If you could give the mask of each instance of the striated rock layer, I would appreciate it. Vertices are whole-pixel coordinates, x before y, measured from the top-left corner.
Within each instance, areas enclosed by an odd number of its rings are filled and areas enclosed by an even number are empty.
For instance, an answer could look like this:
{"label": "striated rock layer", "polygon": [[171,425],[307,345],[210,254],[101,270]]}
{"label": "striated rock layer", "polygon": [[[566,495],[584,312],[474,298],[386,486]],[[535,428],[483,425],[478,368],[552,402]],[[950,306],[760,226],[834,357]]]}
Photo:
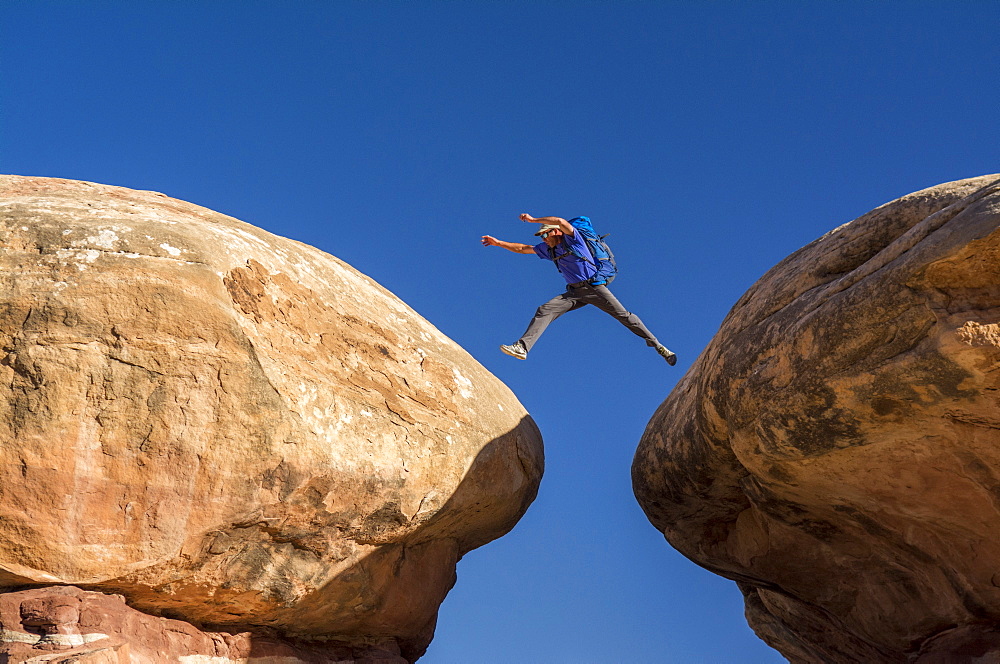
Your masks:
{"label": "striated rock layer", "polygon": [[[412,661],[422,653],[432,636],[438,606],[455,580],[455,562],[466,552],[508,532],[534,498],[543,468],[539,431],[510,391],[454,343],[378,284],[332,256],[212,211],[159,194],[67,180],[0,176],[0,588],[72,586],[125,597],[130,608],[210,629],[293,640],[331,640],[365,652],[373,646]],[[0,643],[24,631],[0,610]]]}
{"label": "striated rock layer", "polygon": [[382,644],[355,645],[333,642],[308,642],[274,638],[250,632],[220,632],[204,631],[184,621],[152,616],[129,607],[121,595],[85,591],[72,586],[51,586],[42,588],[0,594],[0,620],[4,626],[0,662],[34,662],[50,664],[156,664],[170,662],[189,664],[313,664],[355,662],[362,664],[400,664],[406,662],[391,638]]}
{"label": "striated rock layer", "polygon": [[1000,176],[992,175],[938,186],[895,200],[828,234],[777,264],[739,300],[699,359],[653,416],[640,443],[633,465],[633,489],[650,520],[680,552],[704,567],[738,582],[745,596],[748,621],[763,639],[794,662],[963,662],[1000,654],[1000,427]]}

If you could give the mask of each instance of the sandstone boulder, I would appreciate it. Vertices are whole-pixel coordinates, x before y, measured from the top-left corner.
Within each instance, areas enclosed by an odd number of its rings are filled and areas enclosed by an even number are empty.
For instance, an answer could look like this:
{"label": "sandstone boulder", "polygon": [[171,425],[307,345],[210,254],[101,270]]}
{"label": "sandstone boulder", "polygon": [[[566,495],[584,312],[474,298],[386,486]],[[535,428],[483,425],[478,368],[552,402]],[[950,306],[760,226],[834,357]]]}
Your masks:
{"label": "sandstone boulder", "polygon": [[707,348],[654,415],[641,440],[633,465],[633,489],[648,518],[680,552],[704,567],[738,582],[745,596],[748,621],[763,639],[795,662],[960,662],[1000,656],[1000,382],[1000,176],[992,175],[938,186],[895,200],[831,232],[777,264],[738,301]]}
{"label": "sandstone boulder", "polygon": [[0,175],[0,587],[70,586],[124,596],[131,608],[215,629],[394,649],[412,662],[432,637],[437,608],[455,579],[455,563],[464,553],[509,531],[534,498],[543,468],[538,429],[508,389],[450,340],[377,283],[328,254],[206,209],[158,194],[75,181]]}

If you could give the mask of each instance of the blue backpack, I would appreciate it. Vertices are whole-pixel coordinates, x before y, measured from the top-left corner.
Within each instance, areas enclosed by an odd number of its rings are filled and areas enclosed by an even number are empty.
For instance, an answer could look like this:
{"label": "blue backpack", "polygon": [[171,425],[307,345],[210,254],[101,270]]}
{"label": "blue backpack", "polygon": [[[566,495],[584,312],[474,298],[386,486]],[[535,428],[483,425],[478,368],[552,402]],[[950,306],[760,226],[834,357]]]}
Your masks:
{"label": "blue backpack", "polygon": [[[588,217],[581,216],[568,220],[585,241],[594,259],[583,255],[572,249],[566,242],[562,244],[568,251],[578,258],[596,266],[598,272],[588,281],[595,285],[610,284],[617,275],[618,270],[613,253],[604,239],[610,234],[599,236],[594,229]],[[557,258],[553,249],[549,251],[558,270],[559,268]]]}

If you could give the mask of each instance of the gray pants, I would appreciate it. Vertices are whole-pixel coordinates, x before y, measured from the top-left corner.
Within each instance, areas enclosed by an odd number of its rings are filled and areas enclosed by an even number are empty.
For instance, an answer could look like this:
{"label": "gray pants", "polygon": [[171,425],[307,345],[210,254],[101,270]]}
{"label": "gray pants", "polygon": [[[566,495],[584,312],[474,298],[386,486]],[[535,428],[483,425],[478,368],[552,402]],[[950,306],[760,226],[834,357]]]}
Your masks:
{"label": "gray pants", "polygon": [[519,340],[529,352],[549,324],[564,313],[592,304],[615,318],[635,334],[645,339],[648,346],[655,347],[660,344],[655,336],[647,329],[638,316],[626,310],[605,285],[596,286],[584,285],[569,288],[564,292],[539,307],[525,332]]}

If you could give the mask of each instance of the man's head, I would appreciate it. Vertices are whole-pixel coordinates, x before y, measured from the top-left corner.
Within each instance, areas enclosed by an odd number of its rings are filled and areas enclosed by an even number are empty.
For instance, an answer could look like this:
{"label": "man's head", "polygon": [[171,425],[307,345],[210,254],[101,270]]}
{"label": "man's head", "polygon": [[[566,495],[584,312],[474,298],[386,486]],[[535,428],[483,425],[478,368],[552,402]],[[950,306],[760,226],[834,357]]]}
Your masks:
{"label": "man's head", "polygon": [[562,239],[563,233],[559,225],[553,225],[545,224],[539,231],[535,233],[536,236],[540,236],[548,246],[555,247]]}

